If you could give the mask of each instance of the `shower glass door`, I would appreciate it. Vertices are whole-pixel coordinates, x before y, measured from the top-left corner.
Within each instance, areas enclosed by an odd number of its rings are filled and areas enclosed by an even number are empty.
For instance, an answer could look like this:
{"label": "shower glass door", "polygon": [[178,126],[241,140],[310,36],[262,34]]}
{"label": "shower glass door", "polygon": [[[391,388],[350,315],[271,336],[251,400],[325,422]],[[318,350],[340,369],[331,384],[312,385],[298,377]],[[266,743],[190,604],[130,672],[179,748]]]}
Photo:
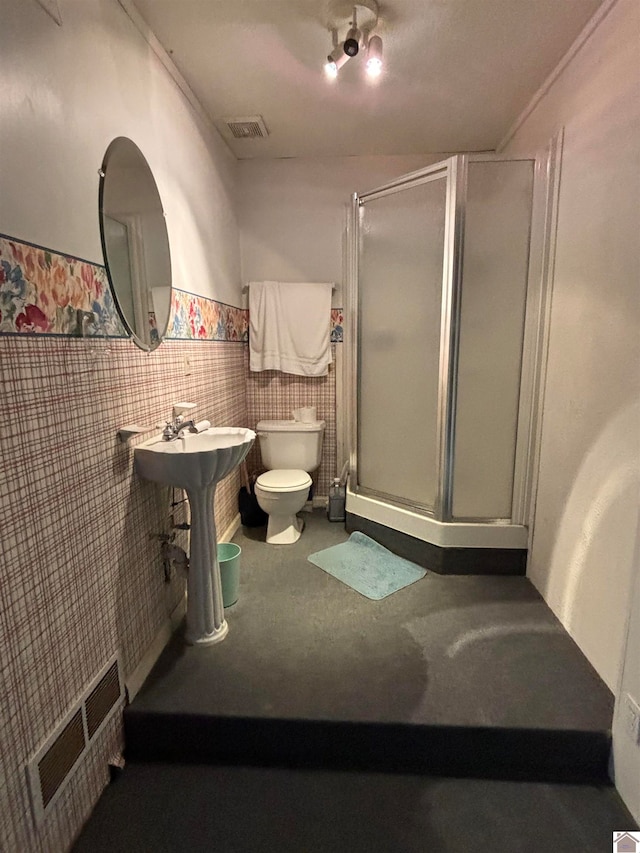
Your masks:
{"label": "shower glass door", "polygon": [[359,197],[358,304],[357,482],[357,490],[433,513],[439,498],[441,407],[440,399],[442,299],[445,270],[445,241],[448,206],[448,169]]}

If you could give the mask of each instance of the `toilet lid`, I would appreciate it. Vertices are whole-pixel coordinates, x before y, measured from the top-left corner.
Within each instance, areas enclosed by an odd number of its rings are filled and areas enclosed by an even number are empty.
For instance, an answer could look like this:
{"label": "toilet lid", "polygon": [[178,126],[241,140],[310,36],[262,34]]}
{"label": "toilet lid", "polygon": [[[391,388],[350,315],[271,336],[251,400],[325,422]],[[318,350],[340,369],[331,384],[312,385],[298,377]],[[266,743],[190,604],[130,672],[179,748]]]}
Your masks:
{"label": "toilet lid", "polygon": [[261,432],[304,432],[311,431],[315,432],[324,431],[326,424],[324,420],[305,422],[290,420],[260,420],[256,426],[256,431]]}
{"label": "toilet lid", "polygon": [[300,469],[278,469],[265,472],[257,478],[256,485],[269,491],[288,491],[311,486],[312,480],[308,473]]}

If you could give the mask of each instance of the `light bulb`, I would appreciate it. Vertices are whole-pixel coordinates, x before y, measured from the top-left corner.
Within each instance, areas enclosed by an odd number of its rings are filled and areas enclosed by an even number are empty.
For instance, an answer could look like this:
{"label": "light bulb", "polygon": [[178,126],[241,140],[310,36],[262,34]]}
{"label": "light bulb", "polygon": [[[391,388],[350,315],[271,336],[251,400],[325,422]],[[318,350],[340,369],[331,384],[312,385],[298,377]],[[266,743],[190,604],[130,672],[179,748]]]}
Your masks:
{"label": "light bulb", "polygon": [[377,58],[373,58],[368,60],[366,65],[367,75],[371,78],[375,78],[379,77],[382,71],[382,61]]}
{"label": "light bulb", "polygon": [[335,79],[338,74],[338,68],[336,62],[329,57],[328,57],[326,62],[324,66],[325,75],[331,79]]}
{"label": "light bulb", "polygon": [[374,79],[380,76],[383,64],[382,59],[382,39],[378,36],[373,36],[369,39],[368,48],[368,57],[366,65],[367,74],[370,78]]}
{"label": "light bulb", "polygon": [[342,43],[334,48],[331,54],[328,55],[324,66],[326,76],[330,79],[334,79],[337,77],[339,69],[348,61],[350,57],[344,53],[343,47]]}

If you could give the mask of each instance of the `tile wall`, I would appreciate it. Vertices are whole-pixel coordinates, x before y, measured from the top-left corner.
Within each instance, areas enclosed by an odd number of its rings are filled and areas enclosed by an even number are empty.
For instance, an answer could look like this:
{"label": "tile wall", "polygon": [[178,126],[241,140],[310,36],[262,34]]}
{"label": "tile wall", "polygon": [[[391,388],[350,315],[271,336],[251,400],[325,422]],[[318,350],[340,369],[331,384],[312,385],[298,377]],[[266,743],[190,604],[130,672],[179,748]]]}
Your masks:
{"label": "tile wall", "polygon": [[[198,402],[197,416],[218,425],[247,425],[245,347],[246,312],[226,306],[204,306],[194,297],[191,314],[224,317],[225,338],[218,323],[204,339],[198,323],[199,339],[169,340],[149,355],[125,338],[82,338],[74,324],[77,307],[103,314],[108,324],[111,307],[99,288],[86,300],[86,281],[100,282],[104,268],[0,237],[0,334],[2,453],[0,476],[0,743],[0,776],[4,787],[0,802],[0,851],[66,851],[107,781],[107,759],[120,748],[121,722],[118,717],[105,729],[40,829],[33,826],[24,765],[108,659],[118,651],[124,676],[131,674],[184,592],[185,580],[176,576],[166,585],[158,542],[149,536],[170,530],[171,492],[137,479],[133,472],[133,443],[118,442],[116,428],[127,423],[148,424],[154,433],[156,423],[170,416],[172,403],[181,398]],[[223,531],[236,516],[239,475],[236,471],[218,488],[216,511],[217,530]],[[186,548],[186,534],[179,532],[177,542]],[[184,504],[173,509],[179,522]]]}

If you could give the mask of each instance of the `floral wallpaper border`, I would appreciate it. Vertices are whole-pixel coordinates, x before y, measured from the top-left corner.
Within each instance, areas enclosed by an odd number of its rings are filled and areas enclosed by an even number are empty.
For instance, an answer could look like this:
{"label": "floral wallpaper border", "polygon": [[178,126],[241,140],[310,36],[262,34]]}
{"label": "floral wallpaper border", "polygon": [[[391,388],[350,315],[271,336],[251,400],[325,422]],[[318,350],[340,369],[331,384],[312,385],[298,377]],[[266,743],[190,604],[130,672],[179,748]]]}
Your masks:
{"label": "floral wallpaper border", "polygon": [[344,313],[342,308],[331,308],[331,343],[343,343]]}
{"label": "floral wallpaper border", "polygon": [[171,314],[166,339],[189,340],[207,340],[235,342],[248,342],[248,310],[233,306],[180,290],[174,287],[172,291]]}
{"label": "floral wallpaper border", "polygon": [[[171,319],[166,337],[172,339],[237,341],[248,342],[249,310],[218,302],[174,288],[172,295],[172,306]],[[331,343],[343,343],[344,312],[342,308],[331,308]]]}
{"label": "floral wallpaper border", "polygon": [[[119,316],[111,291],[105,267],[85,260],[62,254],[38,245],[0,234],[0,334],[39,334],[73,336],[96,334],[112,337],[130,337]],[[173,287],[170,320],[166,336],[170,340],[248,342],[248,309],[235,307]],[[334,308],[331,312],[331,342],[343,342],[344,309]],[[93,312],[93,324],[86,325],[87,312]]]}
{"label": "floral wallpaper border", "polygon": [[43,334],[79,336],[83,331],[83,312],[93,312],[95,324],[101,333],[113,337],[128,337],[115,306],[104,267],[84,260],[61,254],[40,246],[0,234],[0,334],[38,333]]}

